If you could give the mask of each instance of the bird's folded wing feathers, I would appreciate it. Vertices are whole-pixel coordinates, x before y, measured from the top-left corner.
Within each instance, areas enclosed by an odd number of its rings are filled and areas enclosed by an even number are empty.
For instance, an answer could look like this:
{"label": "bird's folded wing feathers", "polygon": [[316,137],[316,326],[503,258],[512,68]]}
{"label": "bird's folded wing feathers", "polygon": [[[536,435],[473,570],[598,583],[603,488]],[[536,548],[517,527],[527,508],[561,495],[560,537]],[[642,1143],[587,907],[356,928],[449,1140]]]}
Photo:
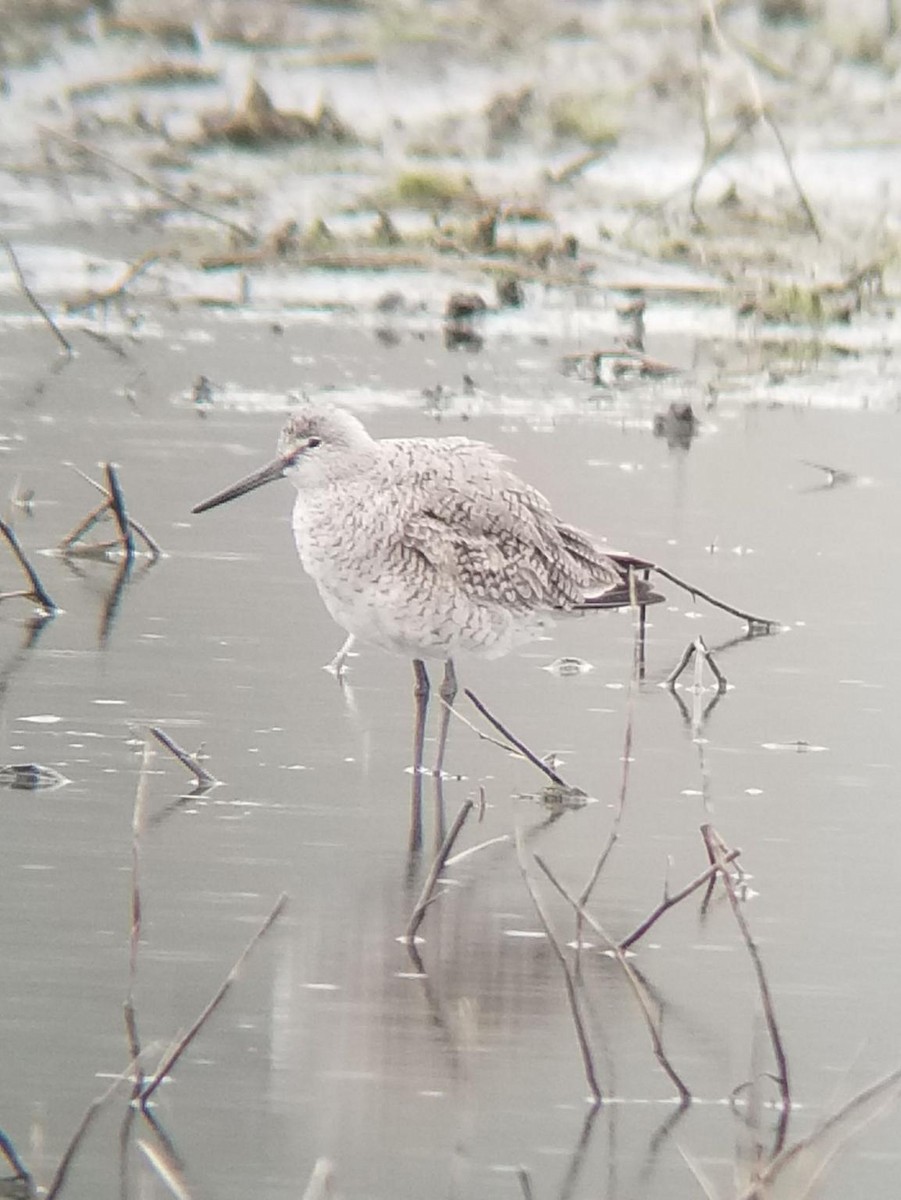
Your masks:
{"label": "bird's folded wing feathers", "polygon": [[621,584],[622,575],[585,534],[572,527],[558,523],[543,495],[507,476],[501,489],[493,495],[448,485],[447,481],[419,496],[416,511],[407,518],[401,536],[401,545],[419,555],[440,573],[446,573],[475,597],[489,597],[528,608],[571,607],[581,602],[588,587],[598,593]]}

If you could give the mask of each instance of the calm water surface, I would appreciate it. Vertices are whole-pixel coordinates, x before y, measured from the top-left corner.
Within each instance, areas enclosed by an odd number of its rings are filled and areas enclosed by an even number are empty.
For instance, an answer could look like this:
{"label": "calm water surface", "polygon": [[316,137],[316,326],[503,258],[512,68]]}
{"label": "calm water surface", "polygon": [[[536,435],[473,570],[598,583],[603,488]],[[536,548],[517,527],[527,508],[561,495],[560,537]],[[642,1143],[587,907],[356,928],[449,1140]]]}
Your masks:
{"label": "calm water surface", "polygon": [[[628,712],[633,742],[619,840],[597,887],[592,911],[610,932],[624,936],[662,896],[705,868],[699,825],[712,821],[750,872],[745,913],[758,940],[790,1058],[797,1137],[862,1086],[901,1063],[896,866],[901,827],[897,688],[901,650],[896,624],[899,427],[896,413],[723,403],[687,452],[650,435],[650,409],[628,399],[587,401],[590,387],[558,376],[554,349],[503,340],[472,361],[446,353],[437,338],[388,347],[356,327],[300,323],[284,332],[209,320],[199,336],[167,327],[119,360],[95,347],[38,391],[48,350],[36,332],[23,332],[2,423],[4,492],[19,478],[36,492],[35,515],[16,524],[30,553],[53,547],[91,506],[95,495],[62,461],[96,474],[97,460],[116,459],[130,506],[168,552],[152,570],[139,566],[109,619],[113,566],[35,558],[63,613],[29,641],[26,606],[10,601],[0,611],[2,761],[52,765],[71,781],[58,791],[0,790],[0,1046],[0,1124],[45,1183],[87,1104],[128,1061],[121,1011],[128,984],[132,813],[143,732],[156,722],[191,751],[203,744],[222,787],[186,802],[184,770],[161,749],[153,757],[140,866],[144,919],[135,997],[142,1041],[162,1048],[200,1012],[282,890],[292,902],[158,1095],[157,1111],[197,1196],[265,1199],[301,1195],[317,1157],[328,1156],[346,1197],[519,1196],[515,1167],[526,1166],[538,1197],[696,1197],[700,1189],[681,1156],[683,1148],[727,1196],[736,1162],[753,1137],[725,1101],[734,1087],[771,1064],[752,972],[724,898],[682,904],[653,930],[634,958],[659,1006],[666,1048],[698,1100],[680,1119],[620,967],[596,951],[582,954],[587,1021],[606,1103],[593,1120],[559,967],[506,841],[449,869],[447,892],[427,913],[418,964],[399,941],[437,836],[430,802],[422,862],[406,852],[412,705],[409,664],[364,647],[343,689],[322,668],[342,641],[296,561],[289,525],[292,488],[279,484],[200,518],[190,506],[271,456],[287,387],[334,388],[369,408],[377,435],[466,434],[498,444],[568,519],[667,565],[716,594],[785,624],[781,635],[742,642],[740,624],[673,589],[651,616],[645,682],[631,686],[634,630],[628,613],[562,623],[553,638],[496,663],[461,662],[461,679],[539,754],[554,751],[592,802],[549,823],[534,770],[455,723],[444,790],[448,814],[484,786],[485,820],[466,826],[461,848],[521,829],[569,888],[580,889],[608,835],[620,795]],[[894,1196],[899,1167],[896,1114],[853,1143],[821,1194]],[[733,685],[696,732],[661,681],[700,632]],[[107,1107],[75,1160],[70,1195],[117,1196],[124,1099]],[[457,387],[468,369],[486,397],[436,424],[418,390],[439,380]],[[201,370],[234,387],[202,420],[185,396]],[[574,937],[571,916],[542,880],[542,893],[564,942]],[[833,488],[803,459],[844,467],[859,479]],[[564,678],[544,669],[561,655],[582,659],[594,669]],[[688,712],[714,698],[680,692]],[[166,1194],[143,1170],[141,1195]],[[126,1178],[139,1171],[132,1145]]]}

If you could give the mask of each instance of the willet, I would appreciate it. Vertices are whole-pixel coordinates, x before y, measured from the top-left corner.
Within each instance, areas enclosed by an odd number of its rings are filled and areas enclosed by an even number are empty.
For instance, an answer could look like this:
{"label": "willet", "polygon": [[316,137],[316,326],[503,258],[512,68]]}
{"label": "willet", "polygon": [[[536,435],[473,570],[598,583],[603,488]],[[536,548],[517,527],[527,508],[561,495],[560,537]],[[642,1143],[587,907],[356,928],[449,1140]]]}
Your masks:
{"label": "willet", "polygon": [[462,651],[495,658],[543,633],[557,613],[653,603],[662,598],[629,569],[650,567],[649,563],[604,551],[590,535],[557,519],[545,497],[511,472],[507,459],[490,445],[462,437],[373,439],[355,415],[329,406],[306,401],[290,416],[280,435],[276,459],[192,509],[200,513],[285,476],[298,489],[292,517],[295,542],[304,570],[312,577],[331,616],[349,635],[329,667],[339,675],[356,638],[412,658],[415,671],[414,799],[421,770],[429,681],[424,659],[444,661],[442,717],[435,772],[442,770],[449,712],[457,691],[453,660]]}

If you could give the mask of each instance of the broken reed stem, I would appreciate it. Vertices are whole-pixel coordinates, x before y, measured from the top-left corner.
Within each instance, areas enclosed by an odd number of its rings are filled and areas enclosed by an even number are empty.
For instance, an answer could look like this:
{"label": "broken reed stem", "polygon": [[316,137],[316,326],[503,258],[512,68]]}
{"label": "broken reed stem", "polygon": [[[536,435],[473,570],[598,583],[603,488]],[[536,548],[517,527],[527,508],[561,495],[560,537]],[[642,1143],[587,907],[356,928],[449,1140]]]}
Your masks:
{"label": "broken reed stem", "polygon": [[137,1068],[138,1064],[133,1060],[112,1082],[106,1090],[90,1102],[82,1118],[62,1156],[43,1200],[54,1200],[64,1185],[71,1163],[90,1125],[100,1110],[114,1094],[122,1082],[128,1079]]}
{"label": "broken reed stem", "polygon": [[191,755],[176,743],[159,727],[151,726],[149,730],[156,740],[172,753],[195,777],[200,785],[208,787],[220,782],[202,766],[195,757]]}
{"label": "broken reed stem", "polygon": [[529,873],[521,831],[518,825],[515,831],[516,850],[521,873],[541,924],[562,970],[569,1004],[586,1078],[594,1107],[602,1104],[603,1096],[597,1081],[592,1053],[580,1007],[576,982],[564,952],[546,914],[543,903]]}
{"label": "broken reed stem", "polygon": [[784,1145],[791,1106],[791,1098],[788,1062],[775,1014],[772,998],[761,958],[741,908],[727,864],[726,857],[727,847],[712,825],[706,824],[700,827],[705,843],[725,888],[740,933],[751,959],[757,982],[765,1019],[777,1067],[776,1081],[780,1092],[782,1106],[773,1155],[779,1154]]}
{"label": "broken reed stem", "polygon": [[[720,866],[714,863],[692,881],[677,892],[666,896],[646,918],[626,937],[619,942],[620,949],[625,950],[641,939],[664,914],[695,891],[712,881],[720,870]],[[732,862],[741,855],[740,849],[733,849],[723,857],[723,862],[727,864]]]}
{"label": "broken reed stem", "polygon": [[[649,1005],[645,990],[636,973],[628,962],[623,951],[596,920],[590,917],[590,923],[605,940],[620,965],[635,996],[650,1034],[654,1054],[658,1062],[678,1091],[681,1106],[685,1106],[692,1101],[692,1094],[668,1059],[663,1046],[658,1027],[658,1023]],[[539,855],[535,853],[534,860],[560,895],[572,905],[580,923],[588,917],[582,903],[570,894]]]}
{"label": "broken reed stem", "polygon": [[0,531],[7,541],[19,564],[29,581],[31,588],[30,592],[16,593],[10,593],[11,596],[20,594],[33,599],[43,608],[46,614],[52,615],[59,611],[58,607],[50,597],[24,553],[11,526],[4,521],[0,519]]}
{"label": "broken reed stem", "polygon": [[509,731],[486,707],[470,689],[466,688],[463,692],[476,708],[511,745],[530,762],[541,771],[556,785],[568,791],[574,791],[567,782]]}
{"label": "broken reed stem", "polygon": [[720,693],[726,690],[728,686],[728,682],[702,637],[700,635],[687,645],[677,665],[666,679],[665,684],[672,690],[679,679],[695,656],[707,663],[717,682],[717,689]]}
{"label": "broken reed stem", "polygon": [[439,875],[446,863],[449,855],[474,805],[474,800],[466,798],[445,837],[428,873],[418,900],[409,920],[404,936],[406,942],[412,942],[433,899],[432,895]]}
{"label": "broken reed stem", "polygon": [[6,237],[0,235],[0,239],[6,251],[15,274],[20,288],[26,299],[47,325],[59,343],[62,351],[69,360],[73,357],[74,352],[71,344],[61,331],[45,307],[38,299],[32,291],[27,282],[13,247]]}
{"label": "broken reed stem", "polygon": [[280,915],[288,902],[288,893],[282,893],[272,910],[247,944],[220,987],[188,1030],[171,1048],[164,1056],[154,1074],[142,1089],[139,1099],[142,1109],[146,1105],[162,1081],[172,1070],[181,1056],[219,1005],[237,978],[246,959],[250,953]]}
{"label": "broken reed stem", "polygon": [[[96,510],[85,519],[85,528],[74,531],[61,545],[62,549],[79,538],[111,506],[112,500],[107,487],[92,478],[71,462],[66,464],[86,482],[92,486],[105,497],[105,503]],[[129,515],[128,523],[131,528],[146,544],[151,556],[154,561],[162,557],[162,549],[142,524]]]}
{"label": "broken reed stem", "polygon": [[105,468],[111,507],[116,520],[126,557],[129,562],[133,559],[135,552],[134,539],[126,509],[124,499],[115,465],[111,463],[106,463]]}
{"label": "broken reed stem", "polygon": [[58,550],[64,554],[91,529],[94,525],[100,521],[109,509],[110,505],[108,499],[89,513],[59,544]]}

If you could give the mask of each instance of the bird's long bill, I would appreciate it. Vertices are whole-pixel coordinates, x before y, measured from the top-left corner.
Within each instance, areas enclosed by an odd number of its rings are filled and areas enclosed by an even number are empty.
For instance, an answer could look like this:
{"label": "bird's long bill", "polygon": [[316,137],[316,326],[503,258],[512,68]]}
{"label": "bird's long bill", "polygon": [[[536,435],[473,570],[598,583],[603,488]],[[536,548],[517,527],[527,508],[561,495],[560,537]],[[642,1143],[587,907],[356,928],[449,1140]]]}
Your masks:
{"label": "bird's long bill", "polygon": [[277,458],[268,464],[206,500],[198,504],[192,509],[192,513],[201,513],[232,500],[275,480],[282,478],[287,464],[283,458]]}

